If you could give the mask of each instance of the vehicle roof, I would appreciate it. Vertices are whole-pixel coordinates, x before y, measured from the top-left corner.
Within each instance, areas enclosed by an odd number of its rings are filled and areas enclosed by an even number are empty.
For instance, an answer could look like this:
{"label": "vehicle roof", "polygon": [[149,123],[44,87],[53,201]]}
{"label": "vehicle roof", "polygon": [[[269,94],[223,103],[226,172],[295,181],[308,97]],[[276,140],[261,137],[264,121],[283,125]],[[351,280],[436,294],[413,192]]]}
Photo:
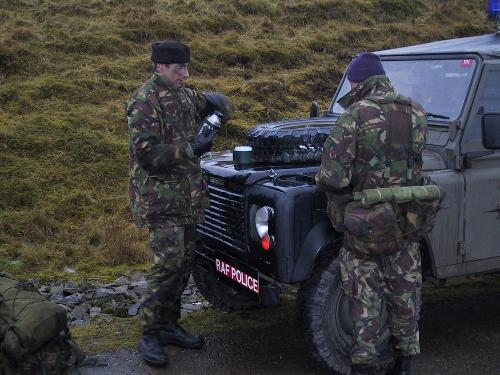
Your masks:
{"label": "vehicle roof", "polygon": [[470,37],[445,40],[405,47],[386,50],[375,52],[381,56],[410,55],[435,54],[463,54],[474,53],[482,55],[484,57],[500,57],[500,33],[492,34]]}

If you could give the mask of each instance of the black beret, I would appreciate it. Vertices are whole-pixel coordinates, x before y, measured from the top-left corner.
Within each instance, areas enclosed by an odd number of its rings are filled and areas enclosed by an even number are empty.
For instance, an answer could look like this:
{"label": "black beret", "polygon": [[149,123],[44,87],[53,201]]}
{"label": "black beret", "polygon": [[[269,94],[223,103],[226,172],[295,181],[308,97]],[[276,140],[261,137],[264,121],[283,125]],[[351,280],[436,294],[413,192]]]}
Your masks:
{"label": "black beret", "polygon": [[151,60],[156,63],[170,64],[171,63],[190,63],[190,50],[188,46],[182,43],[174,41],[163,41],[161,42],[157,42],[152,44],[152,53]]}

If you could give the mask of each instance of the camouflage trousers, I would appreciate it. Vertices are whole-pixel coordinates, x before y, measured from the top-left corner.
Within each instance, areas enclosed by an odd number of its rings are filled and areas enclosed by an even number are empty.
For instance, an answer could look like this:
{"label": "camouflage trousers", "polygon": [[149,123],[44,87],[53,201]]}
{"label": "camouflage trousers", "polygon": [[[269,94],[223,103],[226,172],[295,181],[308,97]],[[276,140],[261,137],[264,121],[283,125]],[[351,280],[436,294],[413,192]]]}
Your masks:
{"label": "camouflage trousers", "polygon": [[167,221],[160,224],[149,226],[150,236],[149,243],[154,255],[153,265],[148,278],[148,285],[144,300],[141,307],[140,320],[142,332],[145,333],[157,330],[168,321],[177,321],[180,316],[181,295],[187,284],[194,262],[194,254],[199,238],[194,225],[181,225]]}
{"label": "camouflage trousers", "polygon": [[420,353],[418,325],[421,303],[420,295],[422,282],[419,243],[410,243],[393,255],[368,258],[357,258],[347,248],[342,248],[340,252],[340,265],[343,289],[349,300],[351,314],[353,321],[353,346],[351,356],[353,364],[376,367],[378,363],[379,353],[386,349],[382,347],[381,336],[381,317],[383,301],[385,301],[388,317],[388,325],[391,335],[391,343],[396,354],[408,356]]}

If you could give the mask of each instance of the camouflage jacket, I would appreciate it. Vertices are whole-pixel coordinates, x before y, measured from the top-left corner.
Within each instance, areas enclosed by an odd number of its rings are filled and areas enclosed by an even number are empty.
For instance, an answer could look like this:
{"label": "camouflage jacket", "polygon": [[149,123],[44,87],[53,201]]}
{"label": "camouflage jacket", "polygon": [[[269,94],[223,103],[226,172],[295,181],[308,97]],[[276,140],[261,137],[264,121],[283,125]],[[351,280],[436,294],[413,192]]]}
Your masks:
{"label": "camouflage jacket", "polygon": [[199,158],[195,156],[189,143],[197,132],[203,116],[207,114],[207,104],[204,96],[193,90],[182,87],[173,87],[161,76],[156,73],[132,95],[127,104],[126,115],[129,132],[129,190],[131,211],[138,226],[142,227],[168,219],[179,224],[192,224],[201,219],[203,211],[208,201],[204,189],[205,185],[199,164]]}
{"label": "camouflage jacket", "polygon": [[[317,185],[328,194],[328,213],[335,226],[342,223],[343,207],[353,193],[365,189],[386,186],[397,186],[409,184],[419,178],[422,165],[422,152],[425,144],[427,131],[427,117],[423,108],[417,103],[395,92],[387,76],[374,76],[364,81],[338,101],[346,110],[339,118],[325,143],[321,159],[321,166],[316,176]],[[411,119],[411,131],[403,120],[397,132],[391,132],[391,146],[392,155],[390,160],[386,160],[387,150],[387,123],[381,102],[387,103],[390,109],[408,112],[406,119]],[[391,165],[387,174],[387,165]],[[412,181],[407,181],[409,176]],[[402,117],[390,117],[398,119]]]}

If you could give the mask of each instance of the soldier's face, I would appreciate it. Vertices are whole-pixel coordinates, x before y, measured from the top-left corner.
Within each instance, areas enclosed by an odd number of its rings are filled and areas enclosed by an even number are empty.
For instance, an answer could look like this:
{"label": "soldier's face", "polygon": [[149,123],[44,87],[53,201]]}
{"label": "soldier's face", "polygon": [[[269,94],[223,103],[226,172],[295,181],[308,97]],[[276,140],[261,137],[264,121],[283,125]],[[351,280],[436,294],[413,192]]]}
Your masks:
{"label": "soldier's face", "polygon": [[351,91],[355,89],[358,85],[359,84],[354,82],[348,81],[350,82],[351,90]]}
{"label": "soldier's face", "polygon": [[157,71],[173,85],[177,87],[181,86],[187,79],[189,76],[188,67],[188,63],[175,63],[171,64],[158,64]]}

